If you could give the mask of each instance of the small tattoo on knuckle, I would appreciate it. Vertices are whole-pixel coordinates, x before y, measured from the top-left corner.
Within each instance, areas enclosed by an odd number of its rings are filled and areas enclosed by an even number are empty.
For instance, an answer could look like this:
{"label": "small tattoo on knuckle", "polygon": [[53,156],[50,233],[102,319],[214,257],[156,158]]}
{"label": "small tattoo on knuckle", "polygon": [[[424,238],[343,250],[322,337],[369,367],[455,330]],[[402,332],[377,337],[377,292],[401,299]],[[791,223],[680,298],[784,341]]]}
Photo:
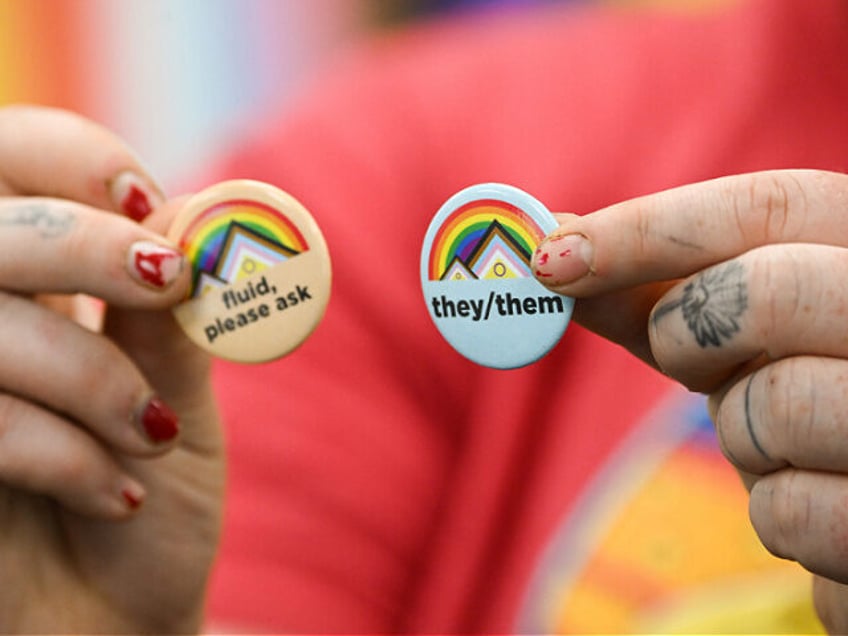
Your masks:
{"label": "small tattoo on knuckle", "polygon": [[749,438],[757,452],[766,460],[771,461],[773,460],[763,447],[755,430],[754,420],[752,416],[751,395],[751,389],[756,373],[752,373],[749,377],[744,390],[744,409],[745,423]]}
{"label": "small tattoo on knuckle", "polygon": [[703,271],[685,286],[682,297],[665,303],[656,307],[651,316],[651,323],[655,325],[666,316],[680,309],[688,328],[701,348],[721,347],[723,343],[731,339],[740,329],[738,320],[748,307],[748,298],[744,267],[737,260]]}
{"label": "small tattoo on knuckle", "polygon": [[706,348],[710,346],[719,347],[740,331],[739,319],[748,307],[748,298],[744,267],[737,261],[733,261],[704,271],[684,287],[683,297],[680,302],[683,318],[700,347]]}
{"label": "small tattoo on knuckle", "polygon": [[29,203],[14,207],[8,211],[0,214],[0,227],[31,227],[38,231],[40,237],[49,239],[64,236],[71,230],[74,225],[76,218],[73,212],[67,210],[63,211],[53,210],[49,205],[34,203]]}

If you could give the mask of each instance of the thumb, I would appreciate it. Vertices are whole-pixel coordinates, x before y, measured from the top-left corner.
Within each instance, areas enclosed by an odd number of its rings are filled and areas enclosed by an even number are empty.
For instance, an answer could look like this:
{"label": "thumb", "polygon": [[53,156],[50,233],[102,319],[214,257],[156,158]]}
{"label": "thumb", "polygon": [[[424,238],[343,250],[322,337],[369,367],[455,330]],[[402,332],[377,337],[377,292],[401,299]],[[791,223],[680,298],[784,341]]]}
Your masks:
{"label": "thumb", "polygon": [[[589,236],[597,235],[593,216],[583,217],[569,213],[554,213],[560,226],[545,239],[533,256],[533,271],[539,282],[557,292],[577,297],[572,318],[576,322],[603,337],[624,347],[638,357],[652,365],[657,366],[651,352],[647,328],[647,321],[653,307],[675,281],[661,281],[620,288],[611,283],[605,272],[599,275],[594,267],[595,248]],[[574,279],[574,283],[558,284],[564,280]],[[581,297],[581,287],[590,289]]]}
{"label": "thumb", "polygon": [[681,187],[623,202],[584,216],[562,215],[559,227],[541,242],[533,257],[533,270],[539,282],[553,291],[579,299],[575,306],[575,320],[652,362],[648,344],[647,327],[650,313],[663,294],[682,278],[738,256],[754,248],[775,243],[800,242],[846,246],[843,216],[834,214],[848,186],[848,175],[808,170],[779,170],[726,177]]}
{"label": "thumb", "polygon": [[540,244],[533,258],[534,270],[541,283],[555,291],[577,297],[586,297],[657,281],[680,278],[740,255],[756,247],[780,243],[812,243],[845,247],[844,216],[832,213],[844,206],[844,193],[848,188],[848,175],[808,170],[777,170],[728,177],[692,184],[626,201],[582,217],[567,215],[565,221]]}

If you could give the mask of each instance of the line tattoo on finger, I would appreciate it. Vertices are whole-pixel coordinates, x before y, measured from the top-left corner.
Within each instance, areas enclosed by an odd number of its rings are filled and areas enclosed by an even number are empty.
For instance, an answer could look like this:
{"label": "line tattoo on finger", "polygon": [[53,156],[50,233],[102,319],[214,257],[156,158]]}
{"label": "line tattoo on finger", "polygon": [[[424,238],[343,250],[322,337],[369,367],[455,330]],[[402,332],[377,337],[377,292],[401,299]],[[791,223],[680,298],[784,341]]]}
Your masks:
{"label": "line tattoo on finger", "polygon": [[651,315],[651,322],[655,325],[664,317],[680,307],[682,304],[682,299],[675,300],[665,303],[654,310]]}
{"label": "line tattoo on finger", "polygon": [[752,373],[749,377],[745,387],[744,398],[744,411],[746,427],[751,441],[756,450],[767,460],[771,461],[772,459],[762,446],[754,429],[753,419],[751,413],[751,387],[756,373]]}
{"label": "line tattoo on finger", "polygon": [[41,238],[56,238],[66,235],[74,225],[76,218],[73,212],[67,210],[58,212],[46,204],[32,203],[13,206],[10,210],[0,213],[0,227],[31,227],[37,229]]}

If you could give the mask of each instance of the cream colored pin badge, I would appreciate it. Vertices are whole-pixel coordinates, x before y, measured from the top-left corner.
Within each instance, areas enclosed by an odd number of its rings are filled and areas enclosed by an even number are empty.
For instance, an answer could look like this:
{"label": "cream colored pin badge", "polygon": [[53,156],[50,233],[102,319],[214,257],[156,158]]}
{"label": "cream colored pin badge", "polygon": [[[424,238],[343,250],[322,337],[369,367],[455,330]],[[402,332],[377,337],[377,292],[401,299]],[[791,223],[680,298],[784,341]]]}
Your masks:
{"label": "cream colored pin badge", "polygon": [[302,343],[312,332],[323,317],[330,295],[331,267],[327,247],[321,231],[305,207],[290,195],[268,184],[249,180],[235,180],[217,184],[193,196],[177,216],[167,236],[181,247],[192,267],[192,283],[187,300],[172,309],[176,319],[191,340],[214,355],[240,362],[263,362],[284,356]]}
{"label": "cream colored pin badge", "polygon": [[452,196],[436,213],[425,235],[420,264],[420,273],[425,300],[431,317],[442,335],[460,354],[481,365],[501,369],[517,368],[534,362],[550,351],[561,338],[569,322],[574,304],[573,299],[549,291],[534,278],[530,264],[532,255],[543,238],[559,224],[541,202],[522,190],[505,184],[488,183],[469,187]]}

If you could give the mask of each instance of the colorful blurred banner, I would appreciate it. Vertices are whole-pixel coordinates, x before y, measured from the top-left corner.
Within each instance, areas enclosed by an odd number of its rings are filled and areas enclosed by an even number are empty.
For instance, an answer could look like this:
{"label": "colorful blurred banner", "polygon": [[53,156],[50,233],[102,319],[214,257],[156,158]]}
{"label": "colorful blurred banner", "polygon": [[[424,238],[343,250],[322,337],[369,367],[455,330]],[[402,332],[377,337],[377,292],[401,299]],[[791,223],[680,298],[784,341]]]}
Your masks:
{"label": "colorful blurred banner", "polygon": [[597,0],[599,4],[603,3],[613,5],[627,6],[637,8],[646,8],[661,9],[671,11],[691,11],[710,10],[740,1],[738,0]]}
{"label": "colorful blurred banner", "polygon": [[[579,0],[0,0],[0,103],[33,102],[70,108],[103,123],[125,137],[167,185],[197,172],[208,156],[237,136],[245,122],[257,120],[265,109],[279,106],[331,55],[374,24],[391,24],[423,16],[454,11],[513,9]],[[594,0],[600,3],[662,4],[682,7],[728,0]]]}
{"label": "colorful blurred banner", "polygon": [[83,14],[78,9],[78,3],[44,0],[0,0],[0,102],[19,101],[33,101],[61,105],[73,108],[83,108],[91,106],[86,100],[92,88],[83,69],[83,57],[80,42],[84,33]]}
{"label": "colorful blurred banner", "polygon": [[178,174],[191,174],[215,147],[238,132],[238,123],[255,119],[262,108],[279,103],[333,51],[360,31],[365,17],[362,0],[131,0],[0,0],[0,103],[33,102],[71,108],[106,124],[129,140],[156,173],[168,179]]}
{"label": "colorful blurred banner", "polygon": [[[555,3],[564,3],[568,0],[370,0],[370,10],[378,24],[389,25],[438,14],[486,10],[513,9]],[[582,0],[569,0],[573,2],[578,2]]]}

